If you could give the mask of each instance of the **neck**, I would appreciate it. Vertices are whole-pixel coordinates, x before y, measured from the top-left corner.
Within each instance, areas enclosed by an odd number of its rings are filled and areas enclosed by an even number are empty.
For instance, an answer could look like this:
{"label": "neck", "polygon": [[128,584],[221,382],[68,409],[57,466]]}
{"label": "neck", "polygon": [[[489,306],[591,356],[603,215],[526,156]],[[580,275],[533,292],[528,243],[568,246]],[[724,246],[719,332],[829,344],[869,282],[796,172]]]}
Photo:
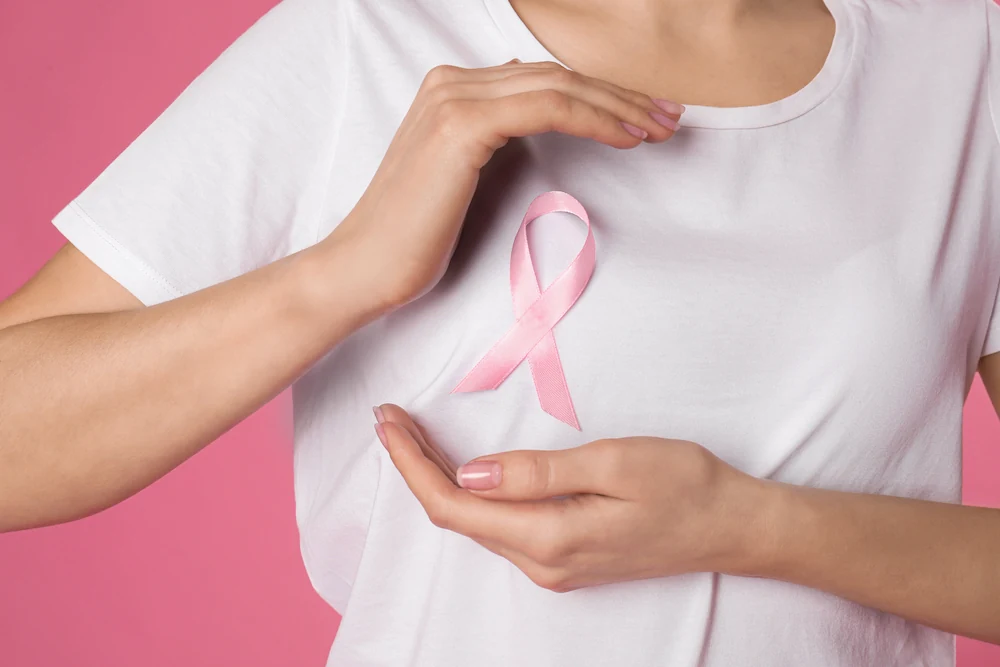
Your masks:
{"label": "neck", "polygon": [[757,13],[773,11],[775,6],[789,4],[789,0],[617,0],[613,3],[603,0],[586,0],[594,6],[621,13],[626,12],[630,14],[651,17],[659,21],[674,21],[680,20],[703,22],[734,22]]}
{"label": "neck", "polygon": [[673,33],[693,31],[715,32],[738,28],[744,24],[775,19],[793,19],[814,16],[817,8],[825,11],[825,0],[509,0],[516,11],[535,12],[582,16],[587,15],[616,23],[650,27],[657,30],[667,29]]}
{"label": "neck", "polygon": [[825,0],[507,0],[533,33],[551,53],[576,71],[659,97],[709,106],[753,106],[781,99],[803,87],[819,71],[830,48],[835,26]]}

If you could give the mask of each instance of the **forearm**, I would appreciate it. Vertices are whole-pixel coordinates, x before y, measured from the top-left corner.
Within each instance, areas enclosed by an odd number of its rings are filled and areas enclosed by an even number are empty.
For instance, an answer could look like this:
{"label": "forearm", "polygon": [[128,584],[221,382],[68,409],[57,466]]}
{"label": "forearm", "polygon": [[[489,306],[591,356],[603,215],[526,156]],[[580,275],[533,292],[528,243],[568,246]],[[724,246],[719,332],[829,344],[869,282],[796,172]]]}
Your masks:
{"label": "forearm", "polygon": [[328,240],[239,277],[159,305],[129,311],[48,317],[0,330],[0,531],[51,524],[85,516],[114,504],[156,480],[277,395],[338,342],[385,311],[347,247]]}
{"label": "forearm", "polygon": [[765,547],[755,555],[745,574],[777,579],[808,586],[939,629],[1000,644],[1000,510],[877,495],[849,493],[765,482],[759,527],[765,537],[755,543]]}

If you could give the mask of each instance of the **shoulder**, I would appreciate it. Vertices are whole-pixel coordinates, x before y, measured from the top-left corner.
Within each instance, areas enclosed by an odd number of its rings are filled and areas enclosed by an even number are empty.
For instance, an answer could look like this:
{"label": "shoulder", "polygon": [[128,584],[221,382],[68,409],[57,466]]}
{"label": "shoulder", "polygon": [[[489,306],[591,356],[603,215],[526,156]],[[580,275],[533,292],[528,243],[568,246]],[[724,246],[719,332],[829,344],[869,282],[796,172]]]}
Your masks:
{"label": "shoulder", "polygon": [[962,51],[985,48],[987,31],[987,15],[998,8],[994,0],[834,0],[845,4],[853,18],[861,22],[876,35],[901,41],[918,39],[923,40],[922,47],[925,51],[940,52],[943,48],[963,45]]}
{"label": "shoulder", "polygon": [[343,5],[347,12],[360,19],[377,21],[388,27],[399,25],[404,26],[413,21],[417,23],[449,30],[463,26],[469,19],[488,17],[489,15],[484,3],[479,0],[318,0],[330,4]]}
{"label": "shoulder", "polygon": [[897,92],[911,104],[919,97],[936,100],[931,104],[953,110],[953,117],[967,119],[1000,110],[1000,42],[1000,7],[995,0],[826,0],[842,3],[858,37],[855,56],[863,63],[862,78],[880,87]]}
{"label": "shoulder", "polygon": [[448,29],[461,25],[467,16],[488,15],[484,2],[464,0],[281,0],[262,16],[262,21],[280,25],[290,30],[363,30],[367,27],[373,28],[382,33],[400,32],[407,29],[419,31],[432,26]]}
{"label": "shoulder", "polygon": [[956,22],[966,22],[970,20],[983,20],[987,6],[996,0],[838,0],[858,11],[862,11],[879,21],[888,21],[898,26],[907,25],[917,25],[931,20],[944,21],[943,29]]}
{"label": "shoulder", "polygon": [[955,63],[958,59],[967,58],[983,63],[987,46],[988,21],[997,24],[996,17],[989,18],[998,8],[994,0],[831,0],[846,4],[849,14],[877,43],[908,51],[918,51],[929,56]]}
{"label": "shoulder", "polygon": [[502,47],[502,35],[483,0],[301,0],[340,5],[342,14],[347,18],[350,57],[369,61],[383,72],[386,67],[398,67],[403,72],[413,72],[444,62],[477,66],[493,59],[493,52]]}
{"label": "shoulder", "polygon": [[989,96],[989,104],[991,116],[998,141],[1000,144],[1000,4],[992,0],[984,0],[987,6],[986,10],[987,24],[987,88]]}

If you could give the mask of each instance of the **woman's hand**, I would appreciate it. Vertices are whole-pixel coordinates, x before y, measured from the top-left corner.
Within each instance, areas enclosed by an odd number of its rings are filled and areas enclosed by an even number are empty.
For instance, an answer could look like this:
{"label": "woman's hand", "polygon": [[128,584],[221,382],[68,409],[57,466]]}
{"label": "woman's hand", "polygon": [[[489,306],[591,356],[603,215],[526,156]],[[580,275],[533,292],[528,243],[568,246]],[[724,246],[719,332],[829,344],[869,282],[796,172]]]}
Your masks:
{"label": "woman's hand", "polygon": [[475,465],[462,485],[488,486],[487,480],[500,483],[487,491],[459,487],[453,466],[398,405],[382,404],[383,429],[390,457],[434,524],[465,535],[512,562],[538,585],[560,593],[591,585],[703,571],[768,578],[805,586],[948,632],[1000,644],[1000,572],[996,556],[1000,551],[1000,510],[908,498],[807,487],[754,478],[731,467],[696,443],[643,436],[596,440],[572,449],[552,451],[517,450],[480,457],[473,462],[495,461],[503,466],[500,475]]}
{"label": "woman's hand", "polygon": [[703,571],[716,571],[741,574],[767,555],[767,483],[740,472],[694,442],[640,436],[596,440],[575,448],[553,451],[517,450],[480,457],[457,470],[400,406],[388,403],[379,407],[385,421],[381,424],[391,458],[435,525],[463,534],[512,562],[539,586],[561,592],[598,584]]}
{"label": "woman's hand", "polygon": [[671,137],[683,107],[664,100],[652,101],[649,96],[571,71],[554,62],[527,63],[514,62],[475,70],[443,65],[433,68],[426,76],[370,184],[353,210],[329,236],[348,240],[351,247],[364,256],[366,268],[375,279],[390,306],[400,306],[428,292],[443,277],[453,253],[482,168],[507,139],[556,131],[597,141],[618,148],[631,148],[642,142],[661,142]]}

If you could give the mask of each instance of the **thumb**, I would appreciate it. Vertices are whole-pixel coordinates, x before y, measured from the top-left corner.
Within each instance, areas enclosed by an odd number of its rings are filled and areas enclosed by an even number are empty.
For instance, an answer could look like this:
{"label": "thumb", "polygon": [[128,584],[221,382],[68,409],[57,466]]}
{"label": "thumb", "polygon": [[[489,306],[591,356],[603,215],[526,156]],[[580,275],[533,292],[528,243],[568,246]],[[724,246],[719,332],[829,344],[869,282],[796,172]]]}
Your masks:
{"label": "thumb", "polygon": [[515,450],[478,457],[458,468],[456,478],[458,485],[484,497],[508,500],[533,500],[580,493],[594,493],[612,495],[608,488],[608,457],[617,453],[611,451],[615,446],[611,440],[602,440],[563,450]]}

